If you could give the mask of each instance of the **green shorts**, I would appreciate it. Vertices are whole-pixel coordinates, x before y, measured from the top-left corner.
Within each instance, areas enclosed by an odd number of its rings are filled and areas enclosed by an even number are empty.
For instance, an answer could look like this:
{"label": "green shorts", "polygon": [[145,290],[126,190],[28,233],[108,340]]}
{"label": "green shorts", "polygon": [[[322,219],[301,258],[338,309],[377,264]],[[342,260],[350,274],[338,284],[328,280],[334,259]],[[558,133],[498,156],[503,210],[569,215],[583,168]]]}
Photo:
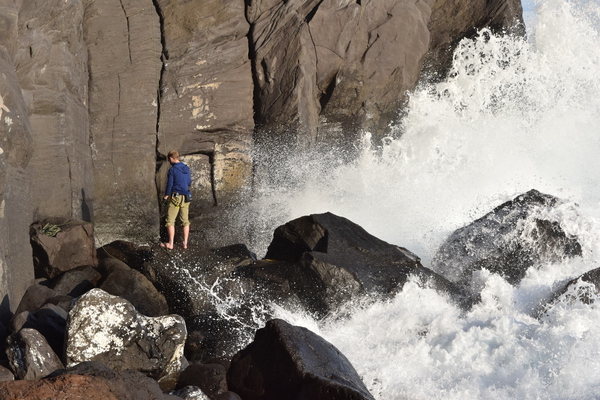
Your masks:
{"label": "green shorts", "polygon": [[175,220],[178,215],[182,226],[190,226],[189,215],[189,207],[190,203],[185,201],[185,197],[182,195],[174,195],[169,197],[169,201],[165,226],[169,227],[175,225]]}

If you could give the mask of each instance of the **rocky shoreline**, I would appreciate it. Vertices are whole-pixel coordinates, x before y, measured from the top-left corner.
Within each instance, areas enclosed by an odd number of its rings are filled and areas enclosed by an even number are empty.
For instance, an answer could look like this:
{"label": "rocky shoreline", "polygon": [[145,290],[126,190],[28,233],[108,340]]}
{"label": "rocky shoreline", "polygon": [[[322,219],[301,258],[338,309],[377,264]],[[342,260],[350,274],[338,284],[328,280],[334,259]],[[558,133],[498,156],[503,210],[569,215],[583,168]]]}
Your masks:
{"label": "rocky shoreline", "polygon": [[[345,218],[329,213],[304,216],[277,227],[265,258],[260,260],[244,245],[171,251],[119,241],[94,249],[93,225],[80,221],[45,220],[31,225],[31,241],[36,269],[36,283],[28,288],[13,316],[2,321],[1,332],[4,358],[0,363],[0,399],[64,399],[84,396],[90,399],[209,399],[213,400],[304,399],[374,399],[351,363],[336,347],[309,330],[273,317],[269,304],[302,308],[321,320],[360,299],[386,300],[398,293],[409,279],[438,291],[466,312],[479,301],[477,287],[472,285],[472,275],[482,268],[498,274],[515,286],[530,267],[583,254],[577,239],[566,234],[557,222],[543,217],[562,202],[557,198],[533,190],[499,206],[481,218],[453,233],[436,253],[432,270],[422,266],[419,257],[402,247],[386,243]],[[594,292],[600,288],[596,269],[559,287],[555,294],[531,313],[539,316],[561,296],[575,296],[589,302],[589,292],[573,290],[578,282],[587,282]]]}

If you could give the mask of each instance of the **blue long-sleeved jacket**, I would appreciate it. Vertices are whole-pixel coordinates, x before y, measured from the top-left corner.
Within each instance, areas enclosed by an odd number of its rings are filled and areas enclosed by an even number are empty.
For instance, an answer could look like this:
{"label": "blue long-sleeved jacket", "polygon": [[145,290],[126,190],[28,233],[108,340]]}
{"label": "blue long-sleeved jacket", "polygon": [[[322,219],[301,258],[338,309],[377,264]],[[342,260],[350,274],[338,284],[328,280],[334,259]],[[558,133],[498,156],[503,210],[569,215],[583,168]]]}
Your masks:
{"label": "blue long-sleeved jacket", "polygon": [[170,196],[174,193],[177,193],[185,195],[189,195],[189,188],[192,182],[191,177],[191,173],[189,167],[181,162],[179,162],[172,165],[168,172],[168,178],[165,193],[166,196]]}

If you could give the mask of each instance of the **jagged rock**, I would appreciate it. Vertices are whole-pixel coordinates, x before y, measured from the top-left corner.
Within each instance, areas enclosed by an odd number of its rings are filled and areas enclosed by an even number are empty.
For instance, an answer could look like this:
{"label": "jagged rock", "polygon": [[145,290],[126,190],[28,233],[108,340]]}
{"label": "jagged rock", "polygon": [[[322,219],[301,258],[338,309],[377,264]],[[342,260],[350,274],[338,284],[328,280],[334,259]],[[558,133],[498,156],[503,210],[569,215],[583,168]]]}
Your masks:
{"label": "jagged rock", "polygon": [[[432,284],[436,288],[446,292],[462,303],[462,294],[452,283],[421,265],[418,257],[405,249],[385,242],[371,235],[362,228],[347,219],[328,213],[301,217],[277,228],[266,255],[266,260],[237,271],[270,287],[269,280],[278,286],[277,292],[283,293],[287,290],[295,295],[310,309],[324,315],[344,303],[362,294],[391,295],[401,288],[410,276],[414,275]],[[278,260],[273,262],[268,259]]]}
{"label": "jagged rock", "polygon": [[452,46],[475,30],[491,24],[496,29],[507,28],[515,22],[522,22],[520,2],[516,0],[467,1],[463,0],[429,0],[417,2],[390,0],[343,2],[337,0],[255,1],[248,2],[247,13],[251,26],[250,39],[256,87],[256,119],[269,133],[282,125],[310,140],[321,139],[333,133],[324,131],[331,124],[336,125],[346,138],[349,132],[362,128],[384,135],[389,129],[387,125],[397,117],[397,111],[406,98],[406,92],[414,88],[419,78],[425,57],[429,50],[428,64],[434,72],[445,72],[450,63],[444,51],[452,52]]}
{"label": "jagged rock", "polygon": [[70,270],[58,276],[46,284],[60,295],[65,296],[78,297],[95,287],[100,280],[102,276],[94,267],[88,266],[82,266]]}
{"label": "jagged rock", "polygon": [[63,354],[64,348],[64,340],[66,328],[67,313],[59,307],[51,304],[47,304],[35,312],[23,312],[16,315],[11,322],[11,328],[13,332],[18,332],[22,329],[33,329],[42,334],[52,349],[59,357]]}
{"label": "jagged rock", "polygon": [[562,202],[555,197],[532,190],[499,206],[489,213],[468,225],[455,231],[439,248],[432,261],[432,268],[450,280],[465,286],[469,286],[473,271],[483,269],[502,275],[511,284],[518,284],[529,268],[544,262],[553,262],[569,257],[581,255],[582,249],[576,238],[568,236],[558,223],[545,219],[542,212],[547,212]]}
{"label": "jagged rock", "polygon": [[98,363],[82,363],[72,368],[55,372],[49,378],[33,381],[20,381],[8,383],[0,383],[0,398],[8,400],[45,400],[49,399],[58,400],[84,399],[93,400],[177,400],[177,397],[165,395],[155,381],[136,371],[125,371],[119,372],[111,370]]}
{"label": "jagged rock", "polygon": [[345,356],[334,346],[306,328],[292,326],[285,321],[276,319],[268,322],[264,328],[258,330],[253,342],[233,357],[227,376],[229,388],[246,400],[271,399],[305,399],[322,400],[351,399],[355,400],[374,399],[364,385],[359,376]]}
{"label": "jagged rock", "polygon": [[113,295],[121,297],[129,301],[138,311],[147,316],[154,317],[169,314],[169,309],[165,298],[143,274],[131,268],[119,260],[111,258],[106,258],[100,264],[100,268],[103,272],[105,277],[99,286],[99,288]]}
{"label": "jagged rock", "polygon": [[0,382],[7,382],[14,381],[14,376],[12,372],[7,368],[3,366],[0,366]]}
{"label": "jagged rock", "polygon": [[32,198],[35,214],[44,217],[56,217],[75,218],[92,221],[92,202],[94,187],[89,129],[88,100],[88,56],[82,29],[84,6],[81,1],[73,2],[58,0],[29,0],[20,3],[18,46],[15,62],[20,86],[28,105],[29,117],[33,135],[33,154],[28,167],[29,171],[28,181],[32,188]]}
{"label": "jagged rock", "polygon": [[10,336],[7,341],[7,355],[12,369],[18,379],[22,379],[31,380],[41,378],[59,369],[63,368],[63,365],[59,358],[52,349],[42,334],[33,329],[24,328]]}
{"label": "jagged rock", "polygon": [[139,240],[152,237],[147,233],[158,231],[159,217],[154,182],[156,155],[156,140],[159,106],[159,84],[162,65],[161,58],[162,48],[159,16],[152,0],[84,0],[83,36],[88,49],[90,136],[94,169],[94,217],[100,243],[107,242],[106,238],[125,237],[135,237]]}
{"label": "jagged rock", "polygon": [[37,277],[55,278],[62,273],[83,265],[93,266],[97,264],[96,253],[94,243],[94,229],[92,224],[82,221],[56,218],[45,220],[31,225],[31,245],[33,249],[34,266]]}
{"label": "jagged rock", "polygon": [[444,77],[451,65],[453,52],[456,45],[463,38],[473,36],[477,30],[488,27],[497,32],[506,32],[518,35],[525,35],[521,0],[436,0],[432,6],[431,17],[428,23],[428,27],[431,34],[428,54],[423,62],[426,74],[430,77],[435,76]]}
{"label": "jagged rock", "polygon": [[97,256],[99,260],[103,260],[107,258],[114,258],[139,271],[143,271],[143,264],[152,258],[152,250],[147,246],[141,246],[131,242],[121,240],[117,240],[101,247],[97,251]]}
{"label": "jagged rock", "polygon": [[66,347],[67,366],[72,366],[83,361],[99,361],[116,370],[131,369],[141,371],[157,380],[166,387],[173,385],[179,373],[185,368],[187,363],[183,355],[184,345],[187,333],[185,323],[181,317],[174,315],[153,318],[140,315],[128,301],[109,294],[100,289],[94,289],[81,297],[70,312],[67,326]]}
{"label": "jagged rock", "polygon": [[[538,317],[542,315],[554,306],[559,299],[563,298],[567,301],[580,301],[586,304],[591,304],[597,299],[600,294],[600,268],[596,268],[581,275],[569,281],[559,289],[548,299],[540,303],[535,311],[535,313]],[[584,283],[584,285],[579,284]]]}
{"label": "jagged rock", "polygon": [[227,391],[227,377],[226,379],[227,369],[223,365],[214,363],[212,364],[205,364],[197,362],[193,362],[180,374],[178,382],[178,388],[182,388],[192,386],[199,388],[211,398],[213,398],[219,394]]}

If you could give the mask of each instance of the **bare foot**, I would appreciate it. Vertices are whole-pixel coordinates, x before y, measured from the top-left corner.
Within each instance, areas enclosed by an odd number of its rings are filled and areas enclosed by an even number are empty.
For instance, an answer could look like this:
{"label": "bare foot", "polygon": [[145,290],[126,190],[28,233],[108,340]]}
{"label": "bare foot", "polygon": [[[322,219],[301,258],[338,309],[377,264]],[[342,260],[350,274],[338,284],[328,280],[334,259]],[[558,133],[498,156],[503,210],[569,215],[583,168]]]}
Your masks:
{"label": "bare foot", "polygon": [[183,249],[187,249],[188,247],[187,243],[183,243],[182,245]]}
{"label": "bare foot", "polygon": [[171,250],[173,249],[173,245],[171,245],[168,243],[160,243],[159,246],[163,248],[165,248]]}

